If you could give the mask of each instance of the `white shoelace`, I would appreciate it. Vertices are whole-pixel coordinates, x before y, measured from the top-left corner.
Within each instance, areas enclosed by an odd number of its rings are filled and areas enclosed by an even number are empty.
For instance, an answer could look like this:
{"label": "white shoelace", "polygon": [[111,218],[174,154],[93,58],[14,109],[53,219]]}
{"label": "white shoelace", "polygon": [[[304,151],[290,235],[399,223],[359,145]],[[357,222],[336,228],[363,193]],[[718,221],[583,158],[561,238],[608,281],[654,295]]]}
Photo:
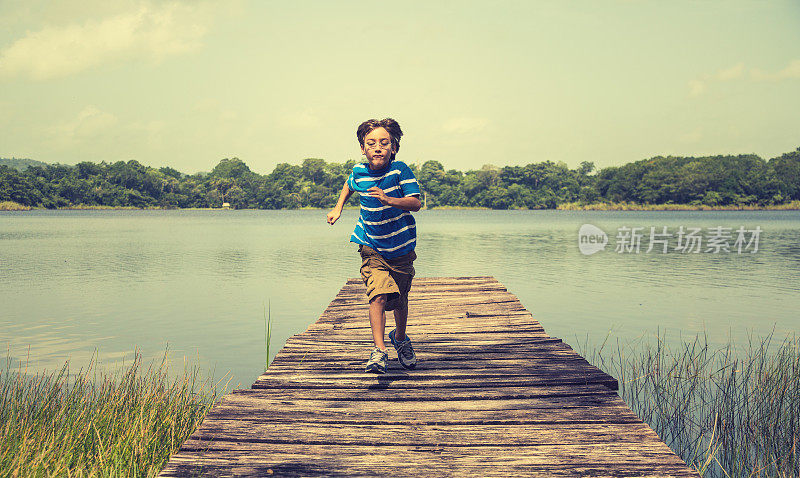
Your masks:
{"label": "white shoelace", "polygon": [[370,362],[377,362],[381,360],[386,354],[387,356],[386,352],[381,351],[381,350],[377,348],[372,351],[370,358]]}

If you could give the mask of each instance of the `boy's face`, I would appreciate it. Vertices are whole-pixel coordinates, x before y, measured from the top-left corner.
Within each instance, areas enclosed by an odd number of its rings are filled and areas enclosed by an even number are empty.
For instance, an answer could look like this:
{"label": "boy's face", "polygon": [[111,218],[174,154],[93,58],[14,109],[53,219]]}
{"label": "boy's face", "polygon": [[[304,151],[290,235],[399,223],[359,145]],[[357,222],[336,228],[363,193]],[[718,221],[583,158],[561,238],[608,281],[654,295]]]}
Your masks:
{"label": "boy's face", "polygon": [[361,146],[362,154],[366,155],[371,169],[380,169],[388,165],[391,160],[394,153],[390,135],[382,126],[373,130],[366,135],[364,139],[364,145]]}

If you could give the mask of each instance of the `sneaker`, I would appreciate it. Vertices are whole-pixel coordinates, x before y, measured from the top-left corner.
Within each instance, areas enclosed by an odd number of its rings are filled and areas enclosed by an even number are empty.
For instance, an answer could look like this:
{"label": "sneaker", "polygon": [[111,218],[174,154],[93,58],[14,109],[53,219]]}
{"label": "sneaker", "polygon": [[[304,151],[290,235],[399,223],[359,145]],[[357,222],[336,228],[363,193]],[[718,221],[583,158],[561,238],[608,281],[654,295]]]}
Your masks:
{"label": "sneaker", "polygon": [[407,334],[404,340],[398,343],[395,339],[395,328],[389,334],[390,341],[397,351],[399,363],[406,369],[413,369],[416,365],[416,357],[410,339]]}
{"label": "sneaker", "polygon": [[388,360],[388,352],[383,351],[376,347],[371,353],[369,358],[366,364],[365,371],[370,372],[382,374],[386,373],[387,364]]}

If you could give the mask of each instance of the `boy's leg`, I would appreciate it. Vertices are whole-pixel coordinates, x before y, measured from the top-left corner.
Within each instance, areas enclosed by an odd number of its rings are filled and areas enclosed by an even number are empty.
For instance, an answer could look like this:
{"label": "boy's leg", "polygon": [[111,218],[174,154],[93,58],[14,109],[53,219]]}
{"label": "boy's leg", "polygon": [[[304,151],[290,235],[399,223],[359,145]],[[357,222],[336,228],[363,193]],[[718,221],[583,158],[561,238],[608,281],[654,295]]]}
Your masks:
{"label": "boy's leg", "polygon": [[408,295],[410,290],[413,277],[413,267],[410,274],[393,274],[393,277],[400,290],[400,296],[397,301],[394,311],[394,315],[396,327],[394,335],[395,341],[399,343],[405,340],[408,315]]}
{"label": "boy's leg", "polygon": [[375,296],[370,302],[369,313],[370,323],[374,342],[376,347],[382,350],[386,350],[386,346],[384,342],[385,326],[386,318],[385,314],[386,294],[381,294]]}
{"label": "boy's leg", "polygon": [[406,304],[404,306],[396,308],[394,311],[394,317],[396,326],[395,337],[396,342],[402,342],[405,338],[406,324],[407,326],[408,309]]}
{"label": "boy's leg", "polygon": [[407,303],[403,303],[394,310],[396,329],[388,334],[394,347],[397,351],[398,360],[403,367],[407,369],[412,369],[416,367],[417,361],[410,339],[405,333],[406,329],[408,314],[408,310]]}

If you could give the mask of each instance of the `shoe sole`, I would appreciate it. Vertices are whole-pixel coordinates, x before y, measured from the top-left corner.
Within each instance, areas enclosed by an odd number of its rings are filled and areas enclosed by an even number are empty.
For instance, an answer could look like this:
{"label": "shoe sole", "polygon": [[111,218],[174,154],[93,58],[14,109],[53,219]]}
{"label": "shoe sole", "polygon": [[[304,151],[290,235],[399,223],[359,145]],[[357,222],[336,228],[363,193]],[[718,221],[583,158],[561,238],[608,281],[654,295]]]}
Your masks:
{"label": "shoe sole", "polygon": [[385,374],[387,370],[383,369],[382,369],[378,366],[370,366],[365,369],[366,374],[367,373]]}

